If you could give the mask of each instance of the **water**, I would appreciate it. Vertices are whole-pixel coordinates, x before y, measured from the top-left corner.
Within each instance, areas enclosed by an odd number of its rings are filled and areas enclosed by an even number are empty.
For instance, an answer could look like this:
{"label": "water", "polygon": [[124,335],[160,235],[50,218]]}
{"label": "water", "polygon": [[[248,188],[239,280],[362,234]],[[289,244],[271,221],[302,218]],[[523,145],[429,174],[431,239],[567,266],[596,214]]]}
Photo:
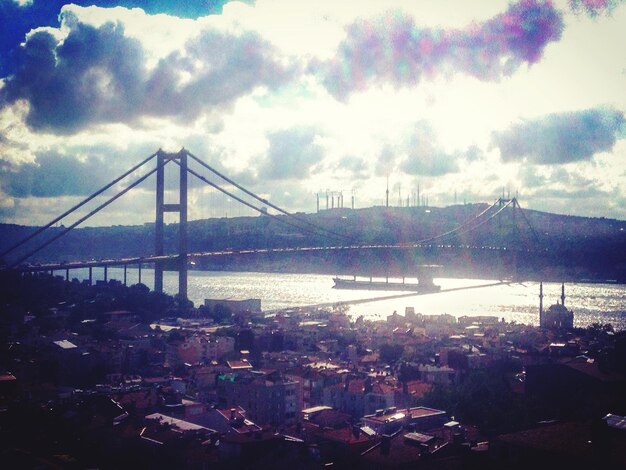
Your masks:
{"label": "water", "polygon": [[[228,299],[261,298],[263,311],[317,304],[406,294],[396,291],[338,290],[332,288],[333,283],[331,275],[234,272],[189,271],[188,296],[197,306],[203,303],[205,298]],[[424,314],[451,314],[457,317],[462,316],[490,315],[519,323],[538,325],[538,304],[539,284],[535,282],[526,282],[522,284],[503,285],[377,301],[350,306],[347,314],[354,318],[361,315],[368,319],[382,319],[396,311],[403,314],[406,307],[414,307],[415,311]],[[609,323],[617,330],[626,330],[626,286],[613,284],[593,284],[569,283],[565,285],[566,306],[574,311],[575,326],[586,327],[595,322],[604,324]],[[470,279],[435,278],[435,283],[446,289],[470,286],[483,286],[497,281]],[[560,300],[561,285],[557,283],[544,283],[544,309]],[[164,291],[174,295],[178,289],[178,272],[164,272]],[[152,288],[154,277],[153,269],[142,269],[142,282]],[[123,280],[123,268],[108,268],[108,278]],[[126,281],[130,285],[138,282],[138,270],[128,268]],[[71,271],[71,276],[81,279],[88,279],[88,269]],[[94,269],[94,281],[103,278],[102,270]]]}

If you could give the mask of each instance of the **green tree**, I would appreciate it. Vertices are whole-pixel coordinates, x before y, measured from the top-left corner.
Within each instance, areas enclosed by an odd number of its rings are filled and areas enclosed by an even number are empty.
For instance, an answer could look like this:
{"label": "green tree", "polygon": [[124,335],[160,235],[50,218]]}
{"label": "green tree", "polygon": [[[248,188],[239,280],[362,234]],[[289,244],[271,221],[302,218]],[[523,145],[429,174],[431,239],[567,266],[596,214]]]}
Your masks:
{"label": "green tree", "polygon": [[380,360],[388,364],[392,364],[398,361],[401,357],[404,352],[404,348],[402,345],[385,343],[380,348]]}
{"label": "green tree", "polygon": [[217,323],[224,324],[229,323],[233,316],[232,312],[230,308],[222,304],[216,304],[210,314],[211,318]]}

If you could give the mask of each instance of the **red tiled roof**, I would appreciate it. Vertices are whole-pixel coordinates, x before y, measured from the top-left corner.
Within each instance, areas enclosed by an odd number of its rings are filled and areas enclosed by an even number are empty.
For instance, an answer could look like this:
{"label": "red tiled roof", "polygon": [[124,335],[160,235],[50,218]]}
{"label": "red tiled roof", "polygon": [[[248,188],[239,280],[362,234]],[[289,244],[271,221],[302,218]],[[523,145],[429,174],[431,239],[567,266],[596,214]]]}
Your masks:
{"label": "red tiled roof", "polygon": [[324,429],[321,434],[323,438],[334,441],[348,444],[352,444],[363,443],[368,441],[372,441],[372,439],[362,432],[359,433],[359,437],[356,437],[352,430],[352,428],[348,426],[337,429]]}
{"label": "red tiled roof", "polygon": [[228,365],[230,369],[250,369],[253,367],[252,366],[249,362],[245,361],[227,361],[227,365]]}
{"label": "red tiled roof", "polygon": [[427,383],[417,380],[407,382],[408,393],[416,398],[423,397],[426,393],[430,392],[432,388],[432,384]]}
{"label": "red tiled roof", "polygon": [[349,381],[348,385],[347,390],[351,393],[359,394],[364,392],[364,380],[356,379],[358,380],[353,380]]}
{"label": "red tiled roof", "polygon": [[396,389],[396,387],[381,382],[377,382],[372,385],[372,393],[384,395],[389,394],[393,394]]}
{"label": "red tiled roof", "polygon": [[433,415],[437,415],[440,414],[445,413],[444,411],[425,407],[419,407],[415,408],[410,408],[409,413],[410,418],[416,418]]}

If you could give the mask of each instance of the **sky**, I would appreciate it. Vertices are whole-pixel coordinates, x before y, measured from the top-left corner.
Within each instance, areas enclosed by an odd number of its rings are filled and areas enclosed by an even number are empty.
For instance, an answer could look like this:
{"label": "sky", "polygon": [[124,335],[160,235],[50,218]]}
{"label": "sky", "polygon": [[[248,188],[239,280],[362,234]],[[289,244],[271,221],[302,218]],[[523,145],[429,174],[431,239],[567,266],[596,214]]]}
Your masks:
{"label": "sky", "polygon": [[[317,193],[324,209],[326,191],[341,191],[347,208],[353,195],[356,208],[384,204],[387,186],[391,205],[404,205],[427,201],[430,206],[494,201],[503,194],[518,197],[521,207],[572,215],[626,219],[626,2],[622,0],[473,0],[374,0],[140,1],[0,0],[0,223],[43,225],[157,150],[177,151],[184,148],[273,203],[291,211],[315,212]],[[140,224],[154,220],[154,179],[150,179],[86,223],[90,225]],[[244,214],[241,209],[223,205],[208,186],[195,181],[190,190],[190,218]]]}

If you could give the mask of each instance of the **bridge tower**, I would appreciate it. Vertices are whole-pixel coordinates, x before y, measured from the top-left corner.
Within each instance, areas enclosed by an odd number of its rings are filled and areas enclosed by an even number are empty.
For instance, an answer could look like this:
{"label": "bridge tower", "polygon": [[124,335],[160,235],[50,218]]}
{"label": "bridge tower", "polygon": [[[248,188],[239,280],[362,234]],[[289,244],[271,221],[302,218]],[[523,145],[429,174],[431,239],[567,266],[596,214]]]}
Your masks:
{"label": "bridge tower", "polygon": [[[187,231],[187,151],[183,148],[177,153],[166,153],[160,149],[157,153],[156,194],[155,246],[155,256],[164,256],[164,214],[168,212],[179,213],[179,251],[178,267],[179,277],[179,294],[183,299],[187,299],[187,282],[188,278],[187,267],[188,242]],[[176,161],[180,167],[179,188],[179,200],[177,204],[169,204],[165,202],[165,176],[164,165],[170,161]],[[163,292],[163,275],[164,267],[162,261],[155,261],[154,290],[158,292]]]}

